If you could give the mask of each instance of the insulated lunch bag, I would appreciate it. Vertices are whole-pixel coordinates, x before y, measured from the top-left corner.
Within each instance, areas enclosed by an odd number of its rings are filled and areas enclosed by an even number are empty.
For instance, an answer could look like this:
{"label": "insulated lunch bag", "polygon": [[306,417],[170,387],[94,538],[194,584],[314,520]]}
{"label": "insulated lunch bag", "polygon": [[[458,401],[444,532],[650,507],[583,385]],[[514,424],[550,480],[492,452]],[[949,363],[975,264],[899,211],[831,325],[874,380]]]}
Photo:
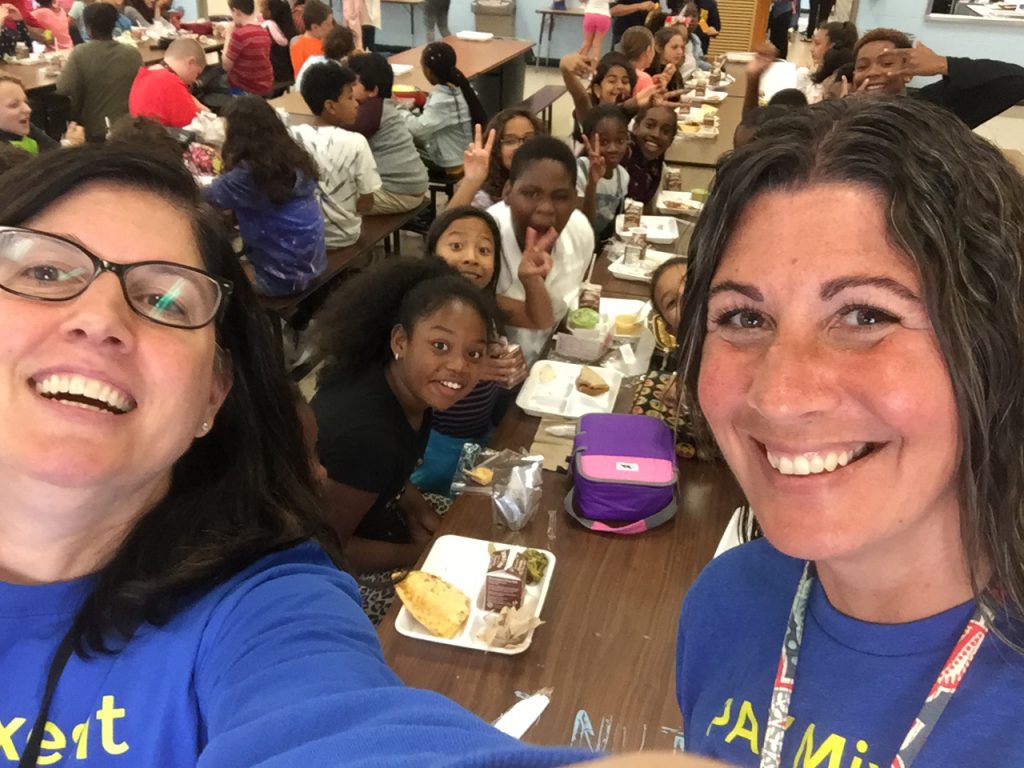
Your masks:
{"label": "insulated lunch bag", "polygon": [[634,534],[648,530],[671,519],[676,513],[676,459],[672,432],[662,421],[648,416],[627,414],[588,414],[580,418],[575,438],[570,466],[575,485],[564,500],[567,513],[587,528],[602,532]]}

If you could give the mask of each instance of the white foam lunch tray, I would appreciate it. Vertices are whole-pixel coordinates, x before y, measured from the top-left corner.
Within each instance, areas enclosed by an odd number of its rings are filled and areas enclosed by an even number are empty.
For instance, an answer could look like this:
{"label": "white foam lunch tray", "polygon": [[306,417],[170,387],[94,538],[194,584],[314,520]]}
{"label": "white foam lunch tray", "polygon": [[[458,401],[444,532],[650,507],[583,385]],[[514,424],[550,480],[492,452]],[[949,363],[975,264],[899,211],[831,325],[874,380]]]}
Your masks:
{"label": "white foam lunch tray", "polygon": [[[507,655],[521,654],[530,646],[536,629],[530,632],[520,645],[502,648],[492,647],[477,638],[484,626],[484,618],[490,613],[483,608],[483,592],[489,560],[488,541],[455,535],[444,535],[436,539],[421,568],[425,572],[435,575],[465,593],[470,598],[470,614],[460,633],[451,639],[432,634],[402,605],[395,620],[396,631],[411,638],[453,646]],[[532,616],[540,616],[551,582],[556,563],[556,556],[548,550],[536,548],[548,557],[548,565],[541,583],[525,586],[523,607]],[[494,543],[495,548],[510,550],[513,557],[527,547]]]}
{"label": "white foam lunch tray", "polygon": [[533,364],[516,400],[517,406],[529,415],[538,417],[553,416],[575,419],[590,413],[612,413],[623,377],[619,371],[590,365],[609,385],[608,391],[596,397],[585,394],[576,389],[575,382],[582,369],[583,365],[551,360],[541,360]]}
{"label": "white foam lunch tray", "polygon": [[[664,244],[674,243],[679,238],[679,229],[675,218],[670,216],[645,216],[641,217],[640,226],[644,230],[649,243]],[[624,214],[618,214],[615,220],[616,234],[623,239],[628,238],[629,233],[624,227]]]}

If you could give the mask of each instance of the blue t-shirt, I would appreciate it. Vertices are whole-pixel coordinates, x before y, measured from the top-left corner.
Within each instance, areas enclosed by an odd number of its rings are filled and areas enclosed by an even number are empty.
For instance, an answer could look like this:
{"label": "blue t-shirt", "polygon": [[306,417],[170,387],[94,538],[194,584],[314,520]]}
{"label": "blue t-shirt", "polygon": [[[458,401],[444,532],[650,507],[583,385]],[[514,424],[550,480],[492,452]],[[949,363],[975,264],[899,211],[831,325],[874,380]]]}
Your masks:
{"label": "blue t-shirt", "polygon": [[235,211],[246,253],[255,268],[257,282],[262,291],[271,295],[286,295],[304,290],[326,267],[326,258],[323,217],[316,197],[317,182],[299,174],[292,196],[281,205],[275,205],[257,188],[247,165],[242,164],[218,177],[204,191],[205,197],[215,207]]}
{"label": "blue t-shirt", "polygon": [[[809,600],[782,760],[783,768],[887,768],[974,610],[971,602],[926,619],[897,626],[858,621],[835,610],[816,579]],[[677,658],[677,695],[683,715],[687,750],[742,766],[758,766],[783,635],[804,562],[782,555],[762,538],[727,552],[707,565],[686,597],[682,611]],[[984,642],[964,680],[914,763],[914,768],[998,768],[1024,764],[1024,729],[1020,726],[1024,704],[1024,660],[992,634]]]}
{"label": "blue t-shirt", "polygon": [[[530,748],[502,734],[439,694],[404,687],[384,662],[374,628],[363,613],[355,583],[331,564],[318,545],[306,544],[265,557],[203,595],[161,627],[144,626],[117,655],[72,656],[58,684],[45,729],[39,765],[238,768],[424,766],[553,766],[594,757],[571,750]],[[78,606],[92,585],[90,578],[40,586],[0,585],[0,654],[4,692],[0,698],[0,763],[17,763],[38,710],[50,661]]]}

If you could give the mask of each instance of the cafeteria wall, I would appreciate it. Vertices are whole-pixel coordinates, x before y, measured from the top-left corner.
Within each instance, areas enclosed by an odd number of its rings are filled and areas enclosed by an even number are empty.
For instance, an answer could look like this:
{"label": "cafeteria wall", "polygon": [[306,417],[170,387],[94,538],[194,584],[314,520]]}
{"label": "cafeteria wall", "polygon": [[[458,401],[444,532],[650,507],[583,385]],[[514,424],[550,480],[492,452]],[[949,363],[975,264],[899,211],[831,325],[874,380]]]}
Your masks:
{"label": "cafeteria wall", "polygon": [[[400,47],[413,47],[425,44],[426,38],[421,5],[415,6],[415,39],[410,37],[408,5],[382,2],[382,30],[377,33],[377,42],[382,45]],[[582,17],[557,17],[556,26],[551,41],[551,57],[556,60],[569,53],[578,50],[582,41]],[[517,0],[515,14],[516,38],[537,41],[540,31],[541,16],[536,10],[551,7],[551,0]],[[449,15],[449,28],[454,33],[476,29],[471,0],[452,0]],[[534,48],[534,55],[547,57],[546,29],[543,51]],[[605,53],[610,49],[610,33],[604,43]],[[578,7],[578,0],[568,0],[569,7]]]}
{"label": "cafeteria wall", "polygon": [[[926,19],[925,10],[929,0],[861,0],[855,21],[859,30],[863,32],[879,27],[895,28],[908,33],[942,55],[972,58],[986,58],[1024,65],[1024,23],[1006,24],[963,21]],[[914,86],[924,84],[915,81]]]}

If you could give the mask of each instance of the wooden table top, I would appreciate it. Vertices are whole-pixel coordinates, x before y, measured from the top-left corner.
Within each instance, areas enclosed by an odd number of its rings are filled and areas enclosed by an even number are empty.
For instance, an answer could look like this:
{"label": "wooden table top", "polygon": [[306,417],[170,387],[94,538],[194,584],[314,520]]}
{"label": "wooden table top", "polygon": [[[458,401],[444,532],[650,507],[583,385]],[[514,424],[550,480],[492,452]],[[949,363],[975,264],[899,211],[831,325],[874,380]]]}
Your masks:
{"label": "wooden table top", "polygon": [[718,105],[719,135],[716,139],[683,138],[678,136],[666,153],[665,157],[667,162],[691,165],[715,166],[722,154],[732,149],[733,134],[742,117],[743,99],[738,97],[728,97]]}
{"label": "wooden table top", "polygon": [[[459,69],[470,79],[499,67],[530,49],[534,45],[530,41],[514,39],[494,39],[486,42],[464,41],[452,35],[442,39],[455,49]],[[433,87],[423,75],[420,62],[424,46],[419,46],[387,58],[390,64],[410,65],[414,69],[394,78],[394,85],[412,86],[421,91],[429,92]],[[282,108],[294,115],[309,116],[311,112],[299,93],[294,90],[270,101],[275,108]]]}
{"label": "wooden table top", "polygon": [[[534,42],[512,38],[496,38],[483,42],[463,40],[454,35],[441,38],[454,49],[458,68],[469,79],[496,69],[532,48]],[[425,46],[419,46],[388,57],[388,63],[413,66],[412,71],[394,78],[395,85],[411,85],[422,91],[430,91],[432,86],[423,75],[421,67],[421,59]]]}
{"label": "wooden table top", "polygon": [[[713,554],[732,512],[743,500],[728,467],[718,462],[680,461],[679,512],[671,522],[636,537],[589,533],[563,512],[563,499],[571,483],[566,474],[545,472],[541,510],[523,531],[514,533],[493,526],[489,499],[479,496],[458,497],[443,520],[438,535],[454,534],[552,550],[558,559],[542,617],[546,623],[536,630],[531,646],[519,656],[489,654],[407,638],[396,632],[397,601],[378,629],[387,662],[407,685],[439,691],[487,720],[493,720],[516,701],[515,691],[530,692],[549,686],[555,688],[549,708],[525,736],[526,741],[550,745],[573,745],[613,751],[673,748],[682,720],[673,694],[678,614],[684,594]],[[497,447],[531,446],[539,421],[512,406],[490,443]],[[604,295],[647,297],[648,285],[609,279],[604,257],[600,257],[592,279],[605,285]],[[632,391],[623,391],[615,410],[625,411],[632,402]],[[554,520],[553,535],[549,535],[549,521]]]}
{"label": "wooden table top", "polygon": [[[8,75],[15,77],[21,81],[26,92],[29,93],[54,87],[58,78],[45,74],[45,64],[41,63],[33,65],[7,64],[0,64],[0,74]],[[142,41],[137,46],[146,67],[163,61],[165,49],[159,48],[147,41]],[[223,49],[223,41],[215,41],[203,47],[207,53],[213,52]]]}

